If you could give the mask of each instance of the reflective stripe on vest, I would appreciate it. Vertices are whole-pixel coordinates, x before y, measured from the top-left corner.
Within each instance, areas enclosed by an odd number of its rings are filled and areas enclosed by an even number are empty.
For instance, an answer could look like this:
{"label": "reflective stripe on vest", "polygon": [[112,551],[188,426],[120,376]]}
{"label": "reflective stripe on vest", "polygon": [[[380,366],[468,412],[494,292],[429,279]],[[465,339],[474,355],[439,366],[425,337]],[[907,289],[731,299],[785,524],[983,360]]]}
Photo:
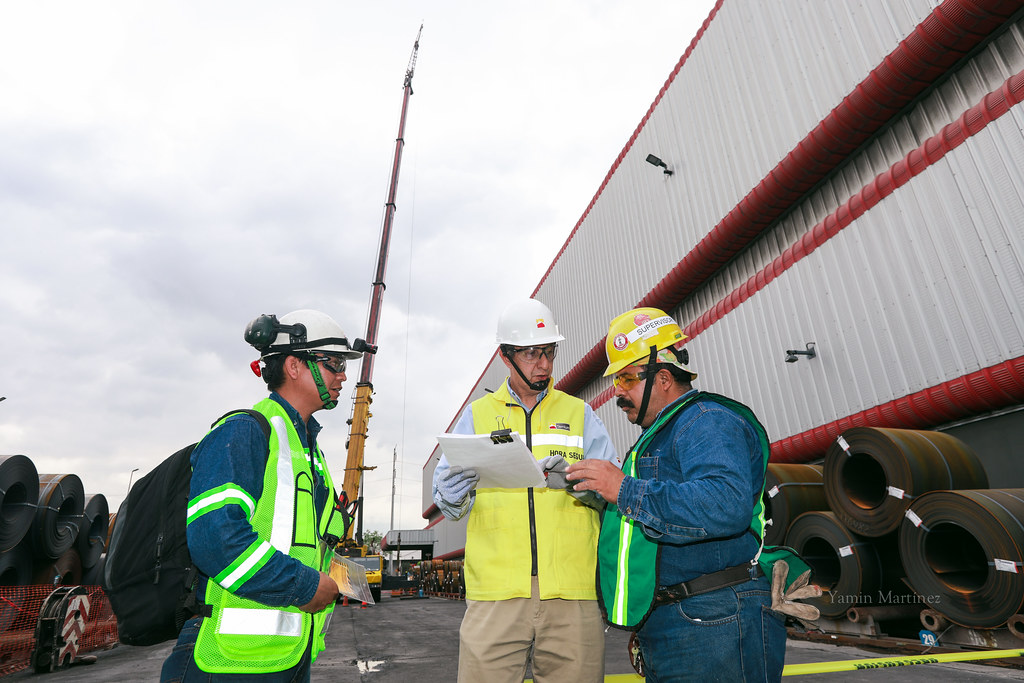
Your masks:
{"label": "reflective stripe on vest", "polygon": [[[465,578],[468,599],[488,601],[530,596],[534,549],[530,543],[535,537],[538,581],[541,599],[595,600],[596,543],[599,521],[597,513],[563,491],[544,488],[526,489],[491,489],[479,489],[467,522]],[[488,433],[496,429],[510,428],[529,441],[536,460],[551,455],[561,455],[570,463],[583,459],[583,424],[586,405],[580,400],[552,388],[531,412],[529,426],[523,408],[512,399],[506,381],[499,390],[472,403],[473,426],[477,433]]]}
{"label": "reflective stripe on vest", "polygon": [[[602,611],[610,625],[628,630],[638,630],[652,611],[658,584],[658,569],[660,544],[644,535],[633,520],[622,515],[617,505],[609,503],[604,511],[598,546],[598,582]],[[767,467],[770,451],[767,434],[750,409],[741,403],[720,395],[703,392],[699,392],[672,407],[643,432],[625,460],[623,471],[629,476],[638,478],[636,461],[645,453],[656,434],[669,425],[684,408],[699,400],[713,401],[733,410],[750,424],[758,435],[762,456],[763,468]],[[750,528],[760,540],[764,525],[763,504],[760,490],[753,504]]]}
{"label": "reflective stripe on vest", "polygon": [[222,611],[220,632],[224,634],[278,636],[301,636],[303,627],[301,614],[282,610],[262,609],[226,608]]}
{"label": "reflective stripe on vest", "polygon": [[[313,660],[324,647],[323,634],[333,604],[315,615],[304,613],[296,607],[272,607],[241,597],[236,593],[278,550],[321,572],[329,564],[329,554],[322,540],[333,520],[333,502],[321,515],[315,510],[312,465],[322,474],[332,502],[335,495],[331,479],[317,448],[312,455],[305,449],[289,417],[282,406],[272,399],[265,399],[253,407],[266,416],[271,427],[269,450],[262,491],[249,518],[258,538],[223,571],[207,583],[206,600],[212,609],[212,616],[203,619],[194,652],[195,660],[201,670],[211,673],[267,673],[285,670],[298,663],[313,636]],[[198,514],[214,509],[215,496],[209,496],[209,503]],[[224,504],[234,502],[226,495]]]}
{"label": "reflective stripe on vest", "polygon": [[203,493],[189,501],[186,524],[190,523],[195,519],[206,513],[223,507],[229,504],[241,505],[246,511],[246,518],[250,520],[255,511],[256,504],[253,498],[245,491],[233,483],[228,483]]}

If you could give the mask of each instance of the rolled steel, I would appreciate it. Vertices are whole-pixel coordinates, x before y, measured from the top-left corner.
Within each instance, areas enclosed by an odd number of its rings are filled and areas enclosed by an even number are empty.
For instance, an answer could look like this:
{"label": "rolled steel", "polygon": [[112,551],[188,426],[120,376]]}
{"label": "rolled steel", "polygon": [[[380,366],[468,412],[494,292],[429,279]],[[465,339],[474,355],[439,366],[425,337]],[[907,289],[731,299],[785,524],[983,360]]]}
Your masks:
{"label": "rolled steel", "polygon": [[799,516],[791,525],[785,544],[796,550],[812,569],[812,582],[824,590],[822,597],[806,600],[820,609],[823,617],[840,618],[852,607],[860,605],[869,606],[890,606],[916,603],[917,599],[909,594],[899,580],[903,571],[892,564],[895,553],[895,537],[871,539],[857,535],[841,524],[832,512],[814,511]]}
{"label": "rolled steel", "polygon": [[106,555],[104,552],[90,569],[83,569],[83,573],[81,579],[82,585],[93,586],[103,586],[103,578]]}
{"label": "rolled steel", "polygon": [[942,432],[866,427],[858,427],[846,431],[828,448],[823,473],[825,492],[830,508],[841,522],[855,533],[870,537],[884,536],[897,530],[905,512],[914,498],[930,491],[940,490],[988,488],[988,480],[982,464],[973,451],[959,439]]}
{"label": "rolled steel", "polygon": [[766,545],[779,545],[784,542],[789,526],[797,517],[806,512],[828,510],[828,503],[825,495],[821,465],[793,464],[781,464],[771,463],[767,466],[763,498],[766,522],[764,541]]}
{"label": "rolled steel", "polygon": [[920,622],[925,628],[934,632],[940,632],[945,630],[949,625],[945,618],[938,612],[932,609],[923,609],[920,614]]}
{"label": "rolled steel", "polygon": [[1016,614],[1007,619],[1007,627],[1011,634],[1019,639],[1024,640],[1024,614]]}
{"label": "rolled steel", "polygon": [[52,561],[38,560],[33,570],[33,583],[41,585],[80,585],[82,576],[82,566],[80,557],[76,548],[71,547],[58,558]]}
{"label": "rolled steel", "polygon": [[39,476],[40,486],[38,505],[32,527],[29,533],[33,544],[33,552],[37,558],[57,559],[73,546],[81,527],[84,508],[84,490],[80,478],[73,474],[44,474]]}
{"label": "rolled steel", "polygon": [[30,529],[36,512],[39,488],[39,479],[35,466],[29,458],[23,455],[1,455],[0,460],[0,552],[8,551],[18,545]]}
{"label": "rolled steel", "polygon": [[[32,556],[29,544],[23,543],[0,554],[0,589],[29,585],[32,578]],[[3,590],[0,596],[0,635],[8,629],[21,610],[25,597],[25,592],[14,590]]]}
{"label": "rolled steel", "polygon": [[899,548],[910,586],[932,608],[954,623],[965,627],[998,628],[1024,609],[1024,489],[936,491],[921,496],[912,503],[902,524],[899,535]]}
{"label": "rolled steel", "polygon": [[104,551],[108,534],[110,516],[106,498],[101,494],[86,495],[83,516],[83,524],[76,541],[76,547],[80,556],[83,570],[89,569],[95,565]]}

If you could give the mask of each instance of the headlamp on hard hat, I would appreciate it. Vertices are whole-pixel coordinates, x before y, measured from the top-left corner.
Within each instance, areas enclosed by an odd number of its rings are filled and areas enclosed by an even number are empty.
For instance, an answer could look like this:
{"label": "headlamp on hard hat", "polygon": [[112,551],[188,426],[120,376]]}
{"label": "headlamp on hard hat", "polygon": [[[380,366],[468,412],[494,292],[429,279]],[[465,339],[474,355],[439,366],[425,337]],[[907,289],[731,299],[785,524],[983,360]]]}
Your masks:
{"label": "headlamp on hard hat", "polygon": [[302,352],[317,352],[336,355],[342,358],[355,359],[366,353],[376,353],[376,347],[356,338],[351,344],[339,325],[329,315],[313,310],[301,310],[287,314],[279,320],[275,315],[263,314],[254,319],[247,325],[244,336],[245,341],[257,349],[263,357],[276,354]]}

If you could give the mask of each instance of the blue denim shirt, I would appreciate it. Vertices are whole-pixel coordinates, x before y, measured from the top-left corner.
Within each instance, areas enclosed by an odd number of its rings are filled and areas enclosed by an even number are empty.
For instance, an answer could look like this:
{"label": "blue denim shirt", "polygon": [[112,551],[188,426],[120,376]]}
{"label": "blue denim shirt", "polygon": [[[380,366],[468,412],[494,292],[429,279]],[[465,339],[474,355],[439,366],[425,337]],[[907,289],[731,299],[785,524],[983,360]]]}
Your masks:
{"label": "blue denim shirt", "polygon": [[[712,401],[700,400],[684,409],[654,437],[646,453],[637,460],[637,478],[626,476],[620,487],[617,504],[621,513],[642,525],[645,535],[662,544],[658,570],[660,586],[669,586],[708,573],[745,563],[754,558],[760,546],[759,541],[749,530],[755,502],[762,493],[764,474],[763,458],[757,432],[744,418],[723,405]],[[677,400],[682,401],[697,390],[693,390]]]}
{"label": "blue denim shirt", "polygon": [[[584,457],[607,460],[620,467],[622,462],[603,423],[588,403],[584,403],[583,443]],[[446,457],[442,454],[435,469],[432,480],[432,498],[445,517],[451,520],[461,519],[470,511],[475,501],[475,490],[462,500],[454,504],[447,501],[439,494],[437,480],[447,473],[450,467]],[[476,433],[474,426],[472,412],[472,403],[466,407],[450,433],[455,434],[471,435]],[[510,385],[508,394],[525,410],[524,404]],[[549,389],[544,389],[538,396],[538,407],[547,395]]]}
{"label": "blue denim shirt", "polygon": [[[258,500],[262,492],[268,447],[266,438],[257,421],[249,415],[239,414],[229,418],[220,426],[208,433],[191,454],[192,474],[190,488],[190,498],[231,481]],[[226,505],[202,515],[187,526],[188,545],[192,559],[201,572],[199,597],[204,598],[208,577],[217,575],[237,558],[258,538],[242,507],[238,505]],[[319,580],[319,572],[284,553],[276,550],[270,560],[236,591],[237,595],[271,606],[301,606],[313,600]],[[314,448],[321,426],[312,416],[306,425],[292,406],[275,391],[269,397],[278,402],[291,418],[304,447]],[[327,488],[314,467],[316,505],[322,509],[327,497]]]}

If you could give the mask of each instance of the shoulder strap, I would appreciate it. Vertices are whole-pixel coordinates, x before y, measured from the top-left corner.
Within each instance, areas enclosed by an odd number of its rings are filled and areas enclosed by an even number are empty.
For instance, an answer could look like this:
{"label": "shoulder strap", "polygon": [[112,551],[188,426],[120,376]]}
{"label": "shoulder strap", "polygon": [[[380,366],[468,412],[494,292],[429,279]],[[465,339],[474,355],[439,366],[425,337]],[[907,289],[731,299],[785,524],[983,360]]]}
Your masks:
{"label": "shoulder strap", "polygon": [[211,428],[223,420],[235,414],[246,414],[255,419],[260,426],[264,434],[265,438],[269,441],[271,434],[271,427],[266,417],[260,412],[254,409],[247,408],[233,410],[223,415],[211,424]]}

